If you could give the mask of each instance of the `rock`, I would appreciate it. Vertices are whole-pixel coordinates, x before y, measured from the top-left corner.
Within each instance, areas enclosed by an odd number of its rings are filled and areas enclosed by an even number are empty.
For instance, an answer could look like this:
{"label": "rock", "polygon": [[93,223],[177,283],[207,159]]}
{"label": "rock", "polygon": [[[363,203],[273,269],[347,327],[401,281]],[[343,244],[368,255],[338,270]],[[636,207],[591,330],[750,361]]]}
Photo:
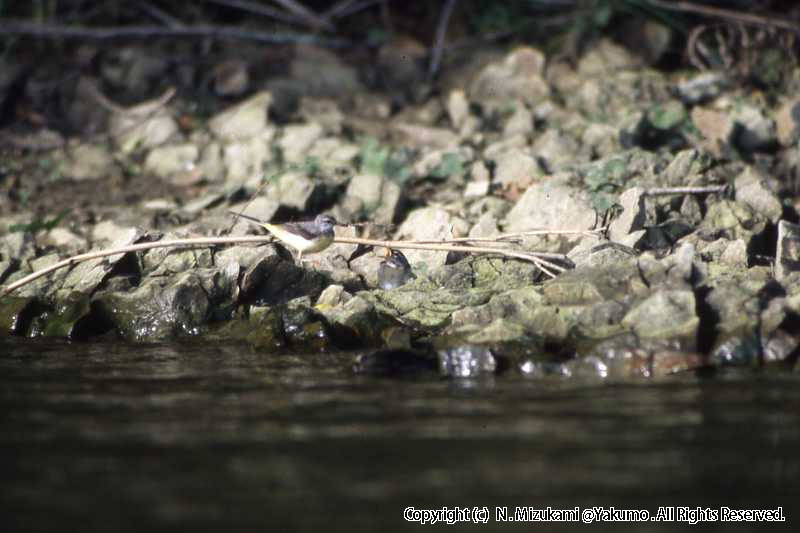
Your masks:
{"label": "rock", "polygon": [[794,97],[785,101],[780,107],[776,115],[776,132],[779,142],[786,147],[793,145],[800,139],[800,97]]}
{"label": "rock", "polygon": [[344,203],[352,213],[370,214],[370,221],[381,224],[391,224],[397,214],[401,198],[401,189],[399,185],[386,177],[368,174],[358,174],[351,179],[346,190]]}
{"label": "rock", "polygon": [[468,181],[464,190],[464,198],[478,198],[487,196],[490,189],[490,176],[489,171],[484,162],[479,160],[474,162],[473,163],[470,169],[470,180]]}
{"label": "rock", "polygon": [[683,105],[680,101],[672,99],[662,104],[655,105],[647,111],[647,118],[650,125],[655,129],[665,131],[677,129],[684,124],[687,118],[687,113]]}
{"label": "rock", "polygon": [[14,296],[3,296],[0,300],[0,336],[14,335],[21,336],[27,336],[31,322],[35,316],[39,315],[45,308],[35,296],[23,297],[16,295]]}
{"label": "rock", "polygon": [[735,110],[732,115],[738,129],[736,133],[735,142],[738,147],[748,153],[753,151],[764,150],[776,145],[778,140],[774,121],[768,118],[756,107],[749,105],[743,105]]}
{"label": "rock", "polygon": [[330,325],[332,334],[335,342],[343,347],[349,347],[374,342],[379,338],[380,326],[373,304],[356,294],[354,297],[329,310],[319,310]]}
{"label": "rock", "polygon": [[591,46],[588,50],[581,58],[578,65],[578,72],[582,75],[588,78],[595,76],[600,76],[607,75],[616,71],[635,68],[638,64],[638,61],[622,47],[607,38],[602,38]]}
{"label": "rock", "polygon": [[[255,218],[262,221],[271,221],[273,217],[278,211],[280,204],[277,200],[266,196],[257,196],[257,197],[242,204],[235,204],[230,206],[229,211],[235,213],[241,213]],[[235,227],[230,231],[232,235],[246,234],[257,225],[250,221],[241,218],[236,221]]]}
{"label": "rock", "polygon": [[485,346],[471,345],[463,345],[452,348],[441,349],[437,352],[440,374],[448,377],[463,378],[474,378],[483,375],[493,375],[498,367],[497,362],[491,350]]}
{"label": "rock", "polygon": [[315,309],[329,309],[341,304],[345,303],[351,299],[352,295],[347,292],[342,285],[334,285],[327,286],[318,297]]}
{"label": "rock", "polygon": [[592,158],[601,158],[609,156],[621,150],[621,146],[619,141],[620,133],[619,129],[611,125],[598,123],[591,123],[584,131],[581,140],[581,145],[590,152]]}
{"label": "rock", "polygon": [[[410,212],[408,216],[398,229],[395,238],[399,240],[415,240],[434,241],[445,240],[466,235],[467,229],[460,233],[456,233],[458,227],[463,226],[464,222],[458,219],[442,208],[432,206],[417,209]],[[447,252],[422,250],[406,250],[405,255],[412,266],[422,261],[430,268],[444,264],[447,256]]]}
{"label": "rock", "polygon": [[45,246],[52,246],[56,248],[62,253],[69,254],[78,252],[88,248],[88,244],[86,240],[66,228],[56,227],[43,234],[40,243]]}
{"label": "rock", "polygon": [[488,160],[492,160],[496,159],[505,152],[516,149],[524,149],[529,145],[526,136],[522,135],[515,135],[510,137],[504,138],[490,144],[484,149],[483,154],[484,158]]}
{"label": "rock", "polygon": [[105,146],[90,144],[80,144],[70,149],[68,161],[63,170],[64,175],[75,180],[84,180],[101,178],[109,175],[113,170],[115,165],[114,160],[108,150]]}
{"label": "rock", "polygon": [[207,182],[218,182],[223,180],[225,176],[226,170],[222,157],[223,152],[220,143],[214,141],[206,144],[201,150],[199,160],[196,166],[199,173]]}
{"label": "rock", "polygon": [[571,173],[561,173],[549,177],[531,185],[511,210],[506,217],[506,230],[510,232],[518,232],[535,229],[586,230],[595,226],[597,219],[586,192],[570,185]]}
{"label": "rock", "polygon": [[242,102],[216,115],[209,121],[208,126],[212,133],[219,139],[230,142],[241,141],[257,136],[267,128],[267,115],[272,99],[271,93],[267,91],[261,91]]}
{"label": "rock", "polygon": [[317,98],[303,97],[300,102],[299,115],[308,123],[315,123],[320,125],[326,134],[339,135],[342,131],[344,116],[336,101],[328,98]]}
{"label": "rock", "polygon": [[777,248],[774,268],[776,280],[783,281],[787,279],[791,273],[800,271],[800,225],[791,223],[781,219],[778,224]]}
{"label": "rock", "polygon": [[144,166],[147,171],[151,172],[161,178],[170,178],[176,174],[188,172],[194,169],[197,160],[199,156],[199,151],[197,146],[193,144],[174,145],[162,146],[155,148],[148,153]]}
{"label": "rock", "polygon": [[145,47],[131,46],[109,49],[103,55],[100,68],[103,78],[117,87],[137,96],[147,93],[150,89],[152,84],[162,81],[167,73],[170,63],[165,55],[155,54]]}
{"label": "rock", "polygon": [[424,126],[408,123],[399,122],[392,125],[392,129],[396,136],[399,143],[410,147],[428,150],[432,149],[451,150],[457,150],[459,145],[459,137],[451,131],[446,129]]}
{"label": "rock", "polygon": [[715,98],[728,86],[729,82],[726,75],[720,72],[706,72],[694,76],[677,84],[676,88],[679,96],[684,103],[688,105],[693,105],[712,100]]}
{"label": "rock", "polygon": [[467,122],[470,115],[469,102],[463,89],[457,89],[450,92],[447,99],[447,112],[451,124],[456,131],[460,131]]}
{"label": "rock", "polygon": [[223,201],[225,195],[221,190],[217,190],[193,199],[188,202],[181,207],[181,211],[190,215],[198,215],[209,208]]}
{"label": "rock", "polygon": [[747,247],[745,241],[740,238],[728,243],[728,244],[720,256],[719,262],[744,269],[746,269],[748,265],[748,260]]}
{"label": "rock", "polygon": [[533,116],[526,106],[521,103],[514,106],[514,110],[512,114],[505,123],[503,127],[503,137],[507,137],[515,135],[528,135],[532,134],[534,129]]}
{"label": "rock", "polygon": [[136,108],[129,109],[122,113],[114,113],[111,118],[110,125],[111,134],[121,151],[127,154],[135,151],[157,147],[177,135],[179,128],[172,116],[165,110],[151,111],[145,103],[145,110],[140,110]]}
{"label": "rock", "polygon": [[115,292],[105,292],[98,295],[96,300],[102,311],[113,323],[118,332],[127,340],[136,342],[164,340],[172,338],[180,334],[194,334],[206,320],[210,309],[209,297],[204,288],[198,272],[186,272],[170,280],[154,278],[146,281],[133,291],[125,293]]}
{"label": "rock", "polygon": [[510,53],[501,61],[492,63],[486,66],[471,83],[469,89],[469,99],[474,102],[479,102],[488,111],[500,109],[510,101],[518,100],[532,106],[550,95],[550,89],[543,77],[545,61],[544,55],[537,50],[529,47],[520,47]]}
{"label": "rock", "polygon": [[735,124],[732,118],[726,113],[699,107],[692,108],[691,117],[695,126],[701,133],[705,139],[708,150],[718,157],[727,153],[729,145],[733,140],[733,136],[735,131]]}
{"label": "rock", "polygon": [[277,144],[281,151],[284,161],[295,164],[303,162],[308,151],[315,142],[322,137],[324,131],[322,126],[315,122],[306,124],[286,126],[284,129],[283,135]]}
{"label": "rock", "polygon": [[496,160],[495,176],[494,181],[500,185],[504,190],[510,190],[513,186],[520,190],[524,190],[542,175],[536,160],[527,150],[511,149],[500,155]]}
{"label": "rock", "polygon": [[532,152],[543,167],[545,172],[553,173],[568,169],[576,164],[578,149],[577,142],[569,136],[555,129],[549,129],[535,140],[531,149]]}
{"label": "rock", "polygon": [[248,69],[248,64],[243,60],[234,58],[226,60],[214,66],[212,70],[213,87],[216,94],[223,97],[240,96],[247,91],[250,81],[250,77]]}
{"label": "rock", "polygon": [[226,169],[225,180],[232,185],[243,184],[254,177],[262,177],[265,165],[273,160],[273,154],[271,142],[275,132],[274,128],[266,128],[261,134],[238,142],[232,142],[224,145],[222,149],[222,166]]}
{"label": "rock", "polygon": [[472,158],[471,150],[465,147],[457,151],[435,150],[429,152],[420,159],[413,167],[413,175],[420,179],[429,178],[446,180],[456,176],[462,176],[464,172],[464,164]]}
{"label": "rock", "polygon": [[622,325],[635,331],[640,337],[647,338],[669,339],[674,338],[696,338],[699,321],[696,311],[694,293],[689,290],[659,290],[652,295],[632,308],[625,316],[622,321]]}
{"label": "rock", "polygon": [[277,196],[281,205],[294,208],[300,211],[305,211],[309,209],[312,200],[320,185],[303,173],[299,172],[285,172],[278,178],[277,187]]}
{"label": "rock", "polygon": [[354,161],[359,154],[360,148],[355,144],[346,142],[337,137],[330,137],[328,138],[323,138],[314,143],[307,155],[311,160],[312,158],[322,171],[331,174],[331,178],[334,179],[340,175],[346,180],[353,169],[354,172]]}
{"label": "rock", "polygon": [[694,148],[680,151],[676,154],[669,163],[666,169],[662,172],[660,177],[664,182],[664,186],[684,186],[707,171],[714,163],[713,159],[707,155]]}
{"label": "rock", "polygon": [[307,44],[300,44],[295,46],[294,55],[289,65],[291,79],[301,82],[297,88],[299,96],[307,96],[331,98],[347,97],[365,91],[358,79],[358,73],[355,68],[343,62],[340,55],[320,47]]}
{"label": "rock", "polygon": [[619,242],[627,235],[643,228],[645,220],[645,190],[640,187],[634,187],[625,191],[620,195],[619,202],[623,209],[621,214],[617,218],[613,220],[609,226],[609,234],[610,240]]}
{"label": "rock", "polygon": [[767,218],[773,223],[777,223],[783,212],[783,204],[774,191],[780,186],[773,179],[769,179],[763,176],[753,167],[748,165],[735,179],[734,186],[737,200],[745,204],[761,215]]}

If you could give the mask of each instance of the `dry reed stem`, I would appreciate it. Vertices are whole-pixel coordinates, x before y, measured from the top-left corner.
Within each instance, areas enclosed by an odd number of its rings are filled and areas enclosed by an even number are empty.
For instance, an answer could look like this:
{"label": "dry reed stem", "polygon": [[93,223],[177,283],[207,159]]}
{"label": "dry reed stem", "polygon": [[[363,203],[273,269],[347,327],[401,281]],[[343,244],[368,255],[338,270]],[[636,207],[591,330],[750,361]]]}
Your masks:
{"label": "dry reed stem", "polygon": [[[54,271],[89,260],[125,253],[149,250],[157,248],[177,247],[197,247],[236,244],[259,244],[272,242],[276,240],[271,236],[242,236],[240,237],[210,237],[179,239],[141,243],[114,248],[89,252],[72,256],[30,274],[0,289],[0,295],[5,295]],[[540,254],[536,252],[519,251],[489,247],[460,246],[451,244],[429,243],[410,241],[398,241],[337,237],[333,243],[348,244],[360,244],[399,249],[416,249],[473,253],[491,253],[533,262],[540,269],[551,277],[556,277],[556,272],[564,272],[565,268],[546,259],[542,255],[551,256],[553,254]]]}

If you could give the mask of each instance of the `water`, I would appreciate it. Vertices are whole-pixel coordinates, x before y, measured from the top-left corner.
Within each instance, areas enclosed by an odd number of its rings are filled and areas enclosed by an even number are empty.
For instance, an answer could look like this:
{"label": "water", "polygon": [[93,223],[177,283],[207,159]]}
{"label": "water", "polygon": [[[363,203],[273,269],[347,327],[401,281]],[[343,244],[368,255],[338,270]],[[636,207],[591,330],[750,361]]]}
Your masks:
{"label": "water", "polygon": [[[621,385],[533,381],[511,375],[477,382],[444,381],[433,375],[412,380],[355,376],[350,369],[353,354],[318,354],[307,356],[271,356],[236,346],[76,344],[0,339],[0,513],[12,531],[71,530],[93,532],[161,530],[202,531],[271,531],[314,529],[329,531],[401,531],[413,526],[403,520],[404,508],[488,507],[491,518],[482,530],[530,530],[538,524],[496,524],[495,507],[506,507],[513,516],[516,506],[568,509],[596,506],[647,510],[654,516],[661,506],[783,509],[786,529],[800,520],[793,503],[799,495],[800,393],[797,375],[743,375],[700,379],[690,376],[663,381]],[[685,530],[687,523],[635,524],[637,531]],[[744,523],[736,530],[761,531],[765,524]],[[712,528],[727,531],[731,525],[714,521]],[[598,531],[613,529],[610,524],[594,524]]]}

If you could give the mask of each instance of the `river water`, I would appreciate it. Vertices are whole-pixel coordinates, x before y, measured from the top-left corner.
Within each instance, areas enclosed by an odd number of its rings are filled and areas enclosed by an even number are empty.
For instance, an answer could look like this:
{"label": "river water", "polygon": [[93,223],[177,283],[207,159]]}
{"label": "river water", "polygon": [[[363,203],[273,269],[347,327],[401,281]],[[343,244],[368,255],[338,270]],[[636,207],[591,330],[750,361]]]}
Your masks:
{"label": "river water", "polygon": [[[511,374],[477,381],[444,380],[433,374],[404,379],[358,376],[351,371],[354,354],[266,355],[240,346],[173,344],[140,346],[117,343],[71,344],[0,338],[0,513],[10,528],[2,531],[61,531],[102,532],[169,530],[192,531],[404,531],[413,526],[404,520],[405,509],[475,508],[489,511],[489,523],[470,530],[551,530],[554,524],[497,524],[497,507],[513,516],[518,506],[541,509],[643,510],[655,517],[660,509],[687,507],[698,518],[715,518],[704,510],[781,508],[786,521],[772,526],[797,531],[800,512],[793,504],[800,495],[800,380],[797,374],[737,373],[701,378],[689,375],[666,380],[623,384],[533,380]],[[684,531],[687,522],[631,523],[638,531]],[[762,531],[765,523],[740,523],[735,531]],[[728,531],[731,524],[714,521],[711,529]],[[613,524],[593,524],[597,531],[613,530]]]}

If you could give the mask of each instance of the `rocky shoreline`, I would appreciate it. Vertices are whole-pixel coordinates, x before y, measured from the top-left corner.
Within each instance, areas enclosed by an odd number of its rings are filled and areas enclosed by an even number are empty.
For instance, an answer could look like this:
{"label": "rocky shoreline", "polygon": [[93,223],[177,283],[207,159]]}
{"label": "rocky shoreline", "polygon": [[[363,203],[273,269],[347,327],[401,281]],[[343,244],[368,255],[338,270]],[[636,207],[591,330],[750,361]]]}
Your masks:
{"label": "rocky shoreline", "polygon": [[[65,180],[94,180],[135,153],[143,173],[174,184],[202,180],[203,193],[180,205],[168,197],[97,209],[94,223],[42,230],[23,226],[32,216],[24,211],[0,218],[0,283],[5,285],[74,253],[163,239],[259,233],[255,228],[226,214],[235,209],[264,220],[309,217],[324,211],[341,220],[375,222],[366,232],[376,238],[439,240],[462,237],[483,238],[530,230],[575,230],[576,234],[525,236],[524,249],[565,254],[575,267],[551,280],[532,263],[507,258],[417,250],[406,252],[416,277],[391,291],[378,288],[379,250],[352,259],[356,245],[338,243],[298,264],[281,244],[153,250],[92,260],[51,274],[0,299],[0,334],[82,340],[112,337],[134,342],[241,342],[263,352],[360,350],[355,371],[376,374],[429,371],[459,378],[513,372],[530,377],[640,379],[726,366],[794,369],[800,349],[800,233],[796,185],[800,172],[800,98],[786,98],[769,105],[718,73],[665,74],[642,68],[625,49],[603,40],[572,69],[559,63],[546,68],[544,54],[526,46],[466,70],[461,83],[393,114],[379,96],[357,97],[358,117],[337,99],[304,99],[298,104],[297,121],[281,125],[269,120],[268,110],[287,98],[278,88],[261,91],[215,116],[189,133],[182,131],[169,104],[161,101],[109,113],[110,147],[67,140],[49,156],[60,161]],[[363,228],[336,229],[340,238],[364,233]],[[789,86],[800,86],[800,72],[795,67]],[[606,226],[603,233],[579,233]]]}

